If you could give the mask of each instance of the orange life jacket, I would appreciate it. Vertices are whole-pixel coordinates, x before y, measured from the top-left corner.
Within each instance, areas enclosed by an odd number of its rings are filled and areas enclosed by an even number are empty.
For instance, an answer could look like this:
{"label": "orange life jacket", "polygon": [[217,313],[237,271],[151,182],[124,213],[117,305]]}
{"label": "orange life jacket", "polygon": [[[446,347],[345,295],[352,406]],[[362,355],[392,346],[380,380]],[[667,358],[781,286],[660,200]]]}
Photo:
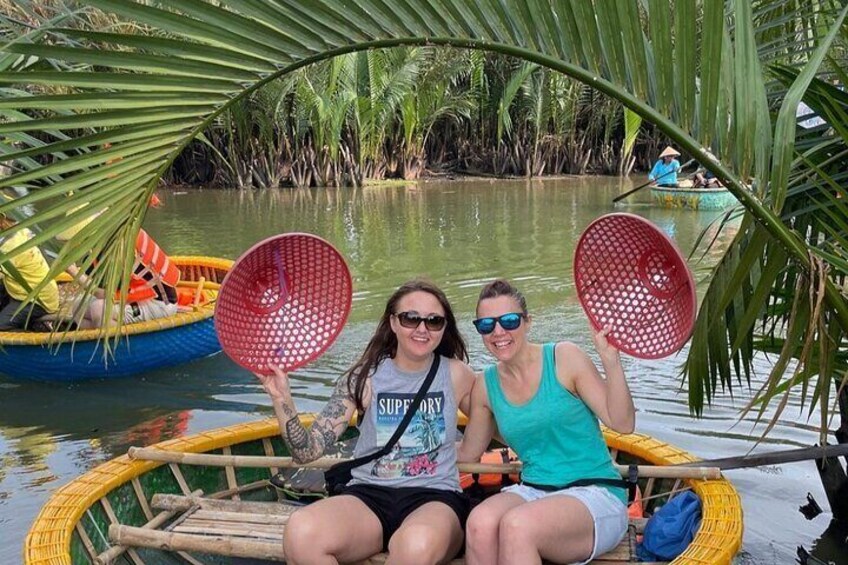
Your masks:
{"label": "orange life jacket", "polygon": [[[126,303],[139,302],[151,299],[156,297],[156,291],[150,286],[146,280],[134,274],[131,278],[129,289],[126,296]],[[119,297],[116,297],[116,301],[118,301]]]}
{"label": "orange life jacket", "polygon": [[[141,229],[138,234],[135,247],[136,261],[142,265],[145,269],[153,275],[154,283],[160,282],[175,289],[181,278],[181,273],[178,268],[165,253],[145,231]],[[136,274],[143,276],[144,272]]]}
{"label": "orange life jacket", "polygon": [[635,518],[644,518],[644,507],[642,499],[641,490],[638,485],[635,488],[635,497],[633,501],[629,502],[628,509],[628,517],[632,519]]}
{"label": "orange life jacket", "polygon": [[[462,489],[467,489],[476,483],[482,487],[503,487],[520,481],[518,474],[498,474],[494,473],[486,474],[461,473],[460,478],[460,485]],[[498,464],[514,462],[518,460],[517,455],[510,449],[503,448],[485,452],[481,458],[481,463],[487,463]]]}
{"label": "orange life jacket", "polygon": [[[126,298],[126,303],[139,302],[157,297],[154,287],[160,284],[175,288],[181,279],[181,272],[154,240],[142,229],[138,234],[135,246],[136,266],[130,280],[129,289]],[[115,300],[120,301],[120,295],[116,293]]]}
{"label": "orange life jacket", "polygon": [[[177,297],[178,299],[177,304],[183,306],[193,306],[197,292],[197,288],[183,287],[177,288]],[[203,291],[201,290],[198,304],[205,304],[208,300],[208,299]]]}

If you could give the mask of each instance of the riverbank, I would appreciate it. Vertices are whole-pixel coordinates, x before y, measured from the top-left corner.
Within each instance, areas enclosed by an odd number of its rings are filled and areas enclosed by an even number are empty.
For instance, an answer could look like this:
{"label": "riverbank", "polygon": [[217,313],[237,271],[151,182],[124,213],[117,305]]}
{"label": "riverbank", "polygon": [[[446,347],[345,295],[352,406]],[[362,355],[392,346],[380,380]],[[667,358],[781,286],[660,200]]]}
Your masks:
{"label": "riverbank", "polygon": [[[489,175],[478,173],[471,174],[455,173],[436,173],[427,175],[415,180],[408,180],[399,178],[379,179],[366,179],[361,186],[366,187],[408,187],[449,182],[454,183],[478,182],[485,183],[525,181],[530,182],[539,182],[602,178],[617,179],[622,186],[638,183],[646,179],[645,175],[637,174],[624,177],[617,176],[569,174],[546,175],[529,177],[513,175]],[[225,187],[209,185],[185,184],[167,184],[163,183],[161,188],[173,192],[181,192],[194,189],[203,190],[244,190],[237,187]],[[292,190],[301,188],[292,185],[288,186],[271,187],[272,190]],[[314,189],[337,189],[342,188],[331,185],[327,186],[308,187]]]}

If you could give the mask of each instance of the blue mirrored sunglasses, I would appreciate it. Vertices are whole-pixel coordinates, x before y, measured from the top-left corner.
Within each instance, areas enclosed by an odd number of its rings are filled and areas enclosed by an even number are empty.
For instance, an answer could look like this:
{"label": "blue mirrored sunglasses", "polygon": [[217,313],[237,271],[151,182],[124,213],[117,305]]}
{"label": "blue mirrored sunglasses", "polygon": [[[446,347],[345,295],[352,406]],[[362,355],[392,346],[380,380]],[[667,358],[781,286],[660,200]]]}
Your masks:
{"label": "blue mirrored sunglasses", "polygon": [[497,317],[491,317],[479,318],[473,321],[476,330],[482,335],[490,334],[494,331],[496,323],[501,325],[504,330],[514,330],[519,327],[524,316],[520,313],[508,313]]}

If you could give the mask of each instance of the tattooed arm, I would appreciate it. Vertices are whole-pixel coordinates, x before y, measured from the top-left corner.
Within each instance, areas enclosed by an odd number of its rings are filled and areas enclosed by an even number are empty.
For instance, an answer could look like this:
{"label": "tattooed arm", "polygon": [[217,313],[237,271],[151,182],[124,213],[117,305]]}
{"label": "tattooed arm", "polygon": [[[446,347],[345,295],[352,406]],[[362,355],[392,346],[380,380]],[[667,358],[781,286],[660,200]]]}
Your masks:
{"label": "tattooed arm", "polygon": [[282,436],[292,455],[295,462],[304,463],[320,458],[332,444],[333,445],[345,429],[355,410],[355,405],[348,393],[345,377],[341,377],[337,383],[328,402],[308,430],[301,422],[290,391],[288,375],[276,366],[273,375],[257,375],[264,388],[272,399],[273,405],[280,427]]}

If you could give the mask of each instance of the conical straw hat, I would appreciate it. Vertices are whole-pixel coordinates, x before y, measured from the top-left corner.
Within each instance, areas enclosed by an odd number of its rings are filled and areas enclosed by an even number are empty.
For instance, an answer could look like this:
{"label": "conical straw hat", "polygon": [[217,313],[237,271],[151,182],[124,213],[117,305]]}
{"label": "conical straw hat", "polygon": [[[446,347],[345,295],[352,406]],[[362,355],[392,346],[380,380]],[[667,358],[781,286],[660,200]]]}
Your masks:
{"label": "conical straw hat", "polygon": [[680,156],[680,153],[674,149],[670,146],[669,146],[664,149],[660,155],[660,159],[661,158],[668,156],[677,157],[675,156]]}

